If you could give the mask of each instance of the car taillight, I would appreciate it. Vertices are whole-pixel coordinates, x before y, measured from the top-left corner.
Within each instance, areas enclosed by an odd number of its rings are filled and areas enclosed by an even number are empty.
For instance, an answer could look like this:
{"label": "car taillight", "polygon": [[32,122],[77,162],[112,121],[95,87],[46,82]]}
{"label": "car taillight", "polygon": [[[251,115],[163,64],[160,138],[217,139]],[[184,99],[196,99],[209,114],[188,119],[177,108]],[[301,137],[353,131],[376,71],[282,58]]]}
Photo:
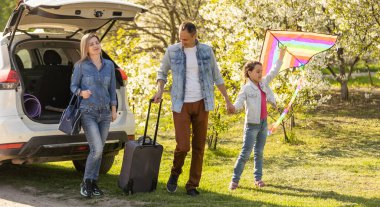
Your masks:
{"label": "car taillight", "polygon": [[15,89],[19,83],[19,77],[16,71],[11,69],[7,70],[0,70],[0,89]]}
{"label": "car taillight", "polygon": [[23,143],[11,143],[7,144],[1,144],[0,146],[0,150],[13,149],[18,149],[23,148],[21,147],[25,144]]}
{"label": "car taillight", "polygon": [[117,68],[120,73],[122,77],[123,81],[127,81],[128,77],[124,70],[120,68]]}
{"label": "car taillight", "polygon": [[89,147],[87,146],[78,146],[80,147],[76,147],[74,150],[75,152],[79,152],[88,151],[89,149]]}
{"label": "car taillight", "polygon": [[135,140],[135,135],[127,135],[129,141],[130,140]]}

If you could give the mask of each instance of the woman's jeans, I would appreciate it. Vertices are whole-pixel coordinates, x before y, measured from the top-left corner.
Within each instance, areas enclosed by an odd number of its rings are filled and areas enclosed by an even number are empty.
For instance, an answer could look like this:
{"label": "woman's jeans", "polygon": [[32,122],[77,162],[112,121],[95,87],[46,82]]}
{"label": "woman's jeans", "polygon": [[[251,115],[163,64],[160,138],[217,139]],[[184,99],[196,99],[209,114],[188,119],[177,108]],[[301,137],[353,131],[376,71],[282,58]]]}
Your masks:
{"label": "woman's jeans", "polygon": [[261,120],[260,124],[246,124],[244,134],[244,139],[242,149],[239,156],[234,168],[234,171],[232,179],[233,182],[238,183],[239,181],[245,165],[248,160],[254,147],[254,174],[255,180],[261,180],[262,176],[263,156],[263,152],[266,141],[267,133],[267,120],[265,119]]}
{"label": "woman's jeans", "polygon": [[111,113],[110,109],[95,109],[91,110],[83,110],[82,113],[81,121],[84,132],[90,148],[90,152],[87,158],[84,176],[84,180],[88,179],[97,180],[99,173],[100,166],[102,157],[104,144],[108,135],[111,119]]}

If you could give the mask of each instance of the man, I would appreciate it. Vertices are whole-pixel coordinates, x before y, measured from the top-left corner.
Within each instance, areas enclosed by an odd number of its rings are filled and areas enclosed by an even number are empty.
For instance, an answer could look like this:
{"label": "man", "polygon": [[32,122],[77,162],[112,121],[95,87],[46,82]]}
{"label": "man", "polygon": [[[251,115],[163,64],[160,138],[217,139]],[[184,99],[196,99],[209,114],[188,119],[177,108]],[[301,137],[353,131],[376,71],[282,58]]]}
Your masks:
{"label": "man", "polygon": [[158,90],[154,97],[154,102],[157,103],[161,100],[169,70],[172,70],[172,76],[173,82],[171,92],[172,107],[176,141],[176,146],[171,174],[167,184],[167,191],[173,193],[176,191],[178,178],[181,173],[185,158],[190,149],[190,135],[192,132],[192,156],[189,179],[186,185],[187,195],[196,196],[200,194],[196,189],[199,185],[202,169],[204,151],[207,132],[208,120],[208,112],[214,109],[214,82],[222,94],[226,102],[226,106],[229,113],[233,112],[234,108],[227,95],[226,88],[218,67],[212,48],[209,46],[198,42],[196,26],[190,22],[185,22],[180,25],[179,32],[180,43],[169,46],[161,63],[157,78]]}

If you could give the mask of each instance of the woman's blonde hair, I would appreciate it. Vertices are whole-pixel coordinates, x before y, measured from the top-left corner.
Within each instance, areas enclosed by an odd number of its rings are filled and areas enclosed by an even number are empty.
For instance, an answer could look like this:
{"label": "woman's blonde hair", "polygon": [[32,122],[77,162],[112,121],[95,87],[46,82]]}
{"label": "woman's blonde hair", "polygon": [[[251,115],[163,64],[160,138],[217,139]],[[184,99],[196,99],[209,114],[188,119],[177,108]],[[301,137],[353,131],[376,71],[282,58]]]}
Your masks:
{"label": "woman's blonde hair", "polygon": [[100,40],[98,36],[94,33],[86,33],[82,38],[80,44],[80,49],[81,57],[79,61],[78,62],[80,63],[89,58],[88,50],[89,46],[89,40],[94,37],[96,37],[100,43]]}

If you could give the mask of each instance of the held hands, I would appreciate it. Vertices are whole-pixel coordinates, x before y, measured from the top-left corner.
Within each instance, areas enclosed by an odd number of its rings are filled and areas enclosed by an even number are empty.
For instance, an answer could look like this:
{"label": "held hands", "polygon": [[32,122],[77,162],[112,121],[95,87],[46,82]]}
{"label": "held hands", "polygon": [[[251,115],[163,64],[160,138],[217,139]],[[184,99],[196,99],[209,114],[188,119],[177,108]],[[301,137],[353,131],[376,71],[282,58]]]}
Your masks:
{"label": "held hands", "polygon": [[80,92],[80,97],[81,95],[84,99],[88,99],[92,94],[93,93],[89,90],[84,90]]}
{"label": "held hands", "polygon": [[227,112],[228,114],[232,114],[236,112],[236,110],[233,104],[228,100],[226,100],[226,104]]}

